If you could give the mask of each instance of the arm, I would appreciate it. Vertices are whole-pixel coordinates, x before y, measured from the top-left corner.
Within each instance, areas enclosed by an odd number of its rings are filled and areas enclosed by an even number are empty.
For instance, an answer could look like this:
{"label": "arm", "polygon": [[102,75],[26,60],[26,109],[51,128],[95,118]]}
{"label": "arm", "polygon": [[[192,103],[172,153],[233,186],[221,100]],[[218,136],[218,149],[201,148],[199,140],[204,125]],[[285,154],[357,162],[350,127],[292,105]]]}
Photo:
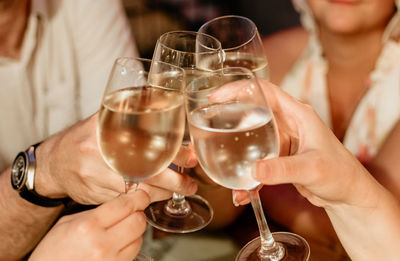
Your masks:
{"label": "arm", "polygon": [[366,167],[382,185],[388,189],[397,199],[400,199],[400,181],[399,176],[400,162],[398,159],[398,155],[400,155],[400,121],[394,127],[391,132],[388,136],[385,142],[377,154],[371,162]]}
{"label": "arm", "polygon": [[39,241],[45,232],[48,230],[62,210],[62,207],[53,207],[49,208],[37,206],[20,197],[16,191],[12,188],[10,180],[11,169],[8,168],[0,174],[0,245],[0,260],[19,260],[29,252]]}
{"label": "arm", "polygon": [[[398,247],[400,244],[400,208],[399,201],[393,197],[393,195],[384,188],[377,182],[365,171],[365,176],[371,184],[364,186],[369,189],[369,197],[362,199],[363,204],[335,204],[326,208],[329,217],[346,251],[353,260],[375,260],[382,259],[393,260],[397,258],[400,254]],[[357,198],[353,193],[352,197]]]}

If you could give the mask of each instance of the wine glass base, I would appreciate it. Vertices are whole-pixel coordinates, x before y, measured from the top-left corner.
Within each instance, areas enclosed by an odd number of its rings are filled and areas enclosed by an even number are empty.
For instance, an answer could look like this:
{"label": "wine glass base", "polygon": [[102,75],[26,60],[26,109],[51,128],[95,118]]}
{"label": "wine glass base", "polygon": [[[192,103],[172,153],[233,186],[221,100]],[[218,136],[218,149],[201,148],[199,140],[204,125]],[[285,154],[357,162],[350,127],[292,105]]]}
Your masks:
{"label": "wine glass base", "polygon": [[255,238],[248,243],[241,249],[236,258],[235,261],[270,261],[308,261],[310,254],[310,249],[308,244],[305,239],[300,236],[293,233],[287,232],[276,232],[272,233],[274,240],[278,244],[283,248],[285,252],[283,256],[284,257],[280,257],[261,259],[259,253],[261,242],[260,237]]}
{"label": "wine glass base", "polygon": [[177,233],[186,233],[198,231],[206,226],[211,222],[213,215],[213,211],[211,207],[208,202],[201,197],[197,195],[193,195],[184,198],[190,204],[191,210],[189,213],[180,215],[179,214],[175,215],[170,213],[166,213],[165,207],[168,202],[168,200],[161,201],[152,203],[144,211],[147,217],[147,222],[156,228],[166,232]]}

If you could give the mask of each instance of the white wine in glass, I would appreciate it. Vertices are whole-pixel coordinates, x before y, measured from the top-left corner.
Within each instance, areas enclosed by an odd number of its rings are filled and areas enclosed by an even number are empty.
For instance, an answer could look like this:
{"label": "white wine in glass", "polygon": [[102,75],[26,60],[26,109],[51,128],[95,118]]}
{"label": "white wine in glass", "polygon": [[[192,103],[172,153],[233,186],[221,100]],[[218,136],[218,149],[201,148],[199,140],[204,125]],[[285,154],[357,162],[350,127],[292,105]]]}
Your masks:
{"label": "white wine in glass", "polygon": [[146,71],[145,66],[150,67],[151,60],[128,58],[119,58],[115,63],[106,88],[99,113],[98,128],[97,134],[101,153],[108,165],[117,172],[123,176],[128,187],[139,182],[144,179],[155,175],[167,168],[179,150],[183,136],[185,119],[182,93],[184,85],[184,71],[177,67],[160,62],[153,64],[150,72]]}
{"label": "white wine in glass", "polygon": [[211,76],[196,79],[185,89],[186,109],[187,117],[189,122],[191,139],[200,164],[210,178],[217,183],[227,188],[248,191],[259,229],[260,236],[247,244],[239,253],[236,260],[276,260],[296,260],[303,261],[308,260],[310,252],[307,242],[301,237],[293,233],[285,232],[271,233],[266,222],[258,192],[256,188],[260,183],[253,178],[256,162],[261,159],[273,158],[279,156],[279,138],[277,126],[272,112],[254,75],[250,70],[242,67],[230,67],[217,71]]}
{"label": "white wine in glass", "polygon": [[244,67],[252,71],[257,78],[269,79],[268,62],[258,30],[254,22],[247,18],[242,16],[232,15],[227,15],[212,19],[201,26],[199,32],[211,35],[218,39],[221,43],[224,53],[224,67]]}

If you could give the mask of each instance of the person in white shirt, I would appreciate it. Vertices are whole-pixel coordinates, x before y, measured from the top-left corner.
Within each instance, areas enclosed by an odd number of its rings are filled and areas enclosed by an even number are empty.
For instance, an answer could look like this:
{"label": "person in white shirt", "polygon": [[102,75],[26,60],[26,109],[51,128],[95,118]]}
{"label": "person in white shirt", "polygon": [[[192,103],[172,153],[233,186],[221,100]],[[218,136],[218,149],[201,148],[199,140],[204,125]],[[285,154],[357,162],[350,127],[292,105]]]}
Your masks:
{"label": "person in white shirt", "polygon": [[[136,56],[137,52],[124,11],[120,1],[110,0],[0,0],[0,118],[2,122],[0,128],[0,260],[12,260],[21,259],[34,248],[64,209],[62,204],[71,199],[80,204],[101,204],[114,198],[124,191],[124,180],[105,164],[98,149],[96,138],[97,111],[100,107],[101,99],[109,73],[115,59],[121,56]],[[152,201],[170,198],[173,191],[188,195],[194,193],[197,187],[193,179],[170,170],[166,171],[140,184],[139,188],[145,190],[150,196]],[[22,167],[25,155],[30,163],[33,154],[36,158],[30,166],[37,166],[24,171]],[[184,160],[180,165],[189,167],[194,165],[186,158],[181,156]],[[12,187],[10,180],[15,187],[24,188],[23,194]],[[18,152],[27,148],[27,152],[16,158]],[[141,233],[137,233],[130,239],[139,238]],[[43,141],[39,146],[28,146]],[[19,160],[13,165],[14,157]],[[94,216],[93,212],[89,212],[88,216]],[[138,231],[142,230],[139,222]],[[27,177],[26,183],[22,177]]]}

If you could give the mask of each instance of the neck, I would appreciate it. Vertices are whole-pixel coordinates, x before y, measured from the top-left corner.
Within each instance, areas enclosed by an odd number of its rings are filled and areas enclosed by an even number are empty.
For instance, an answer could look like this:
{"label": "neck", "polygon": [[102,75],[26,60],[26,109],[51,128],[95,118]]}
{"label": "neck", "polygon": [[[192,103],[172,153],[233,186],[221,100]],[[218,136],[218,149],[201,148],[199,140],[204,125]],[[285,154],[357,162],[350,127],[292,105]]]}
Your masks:
{"label": "neck", "polygon": [[0,56],[3,56],[13,58],[19,58],[25,30],[27,22],[27,18],[29,13],[29,0],[0,0]]}
{"label": "neck", "polygon": [[372,70],[375,65],[375,63],[381,52],[383,46],[381,40],[382,42],[383,29],[355,35],[338,35],[321,29],[319,34],[322,47],[324,51],[324,55],[328,62],[330,67],[338,67],[344,69],[354,68],[356,66],[368,67]]}

